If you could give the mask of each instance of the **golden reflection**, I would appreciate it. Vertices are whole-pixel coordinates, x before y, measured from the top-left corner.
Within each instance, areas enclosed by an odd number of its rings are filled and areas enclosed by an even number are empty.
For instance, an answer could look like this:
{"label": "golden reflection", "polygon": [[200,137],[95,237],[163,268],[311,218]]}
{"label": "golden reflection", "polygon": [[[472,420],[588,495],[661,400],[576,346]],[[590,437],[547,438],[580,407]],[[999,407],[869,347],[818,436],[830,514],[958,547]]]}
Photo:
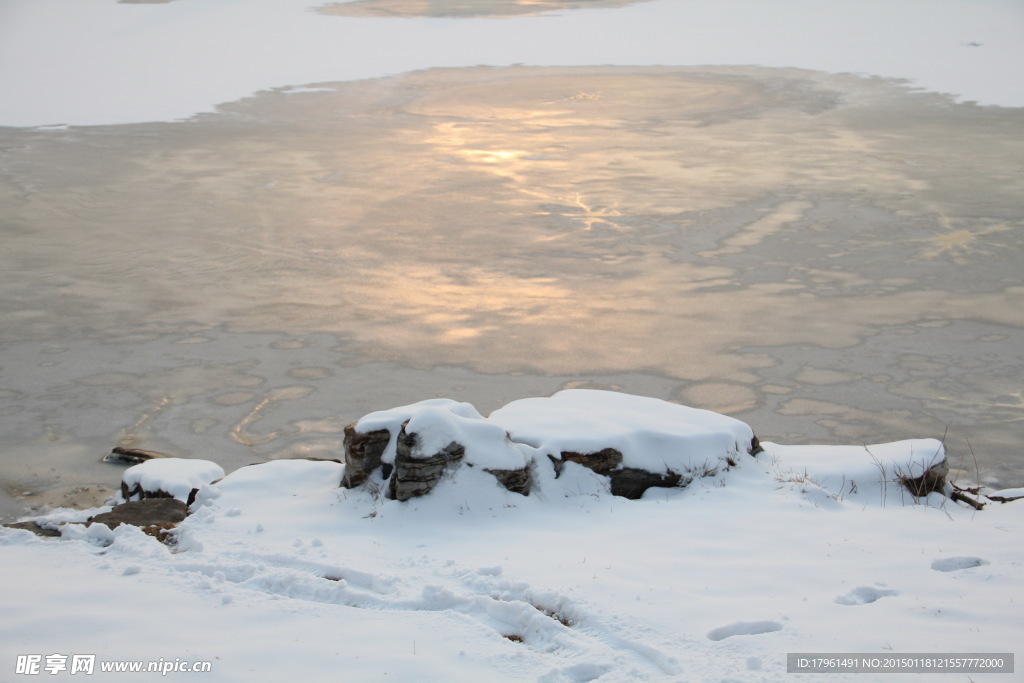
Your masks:
{"label": "golden reflection", "polygon": [[[581,219],[584,225],[583,230],[588,231],[592,230],[595,225],[600,224],[618,230],[624,230],[622,226],[608,219],[623,216],[617,209],[618,201],[609,207],[599,207],[587,204],[582,201],[580,194],[576,193],[573,204],[579,211],[557,212],[556,215],[576,219]],[[537,215],[550,215],[551,212],[539,211]]]}
{"label": "golden reflection", "polygon": [[525,152],[521,151],[487,150],[468,149],[466,150],[460,150],[459,154],[472,161],[479,161],[483,163],[496,163],[513,159],[525,155]]}
{"label": "golden reflection", "polygon": [[1011,230],[1007,224],[999,224],[986,229],[976,230],[960,229],[918,241],[928,245],[925,257],[931,259],[948,257],[958,262],[964,262],[969,255],[989,255],[993,253],[991,245],[986,246],[982,238]]}
{"label": "golden reflection", "polygon": [[344,3],[332,3],[316,8],[319,12],[332,15],[362,17],[454,17],[461,18],[484,17],[503,17],[522,16],[584,8],[613,8],[650,0],[355,0]]}
{"label": "golden reflection", "polygon": [[[965,148],[986,145],[986,163],[1014,190],[1022,153],[982,120],[963,137],[909,125],[926,103],[884,83],[849,77],[736,67],[723,69],[591,68],[438,70],[345,85],[311,95],[267,93],[223,108],[224,115],[252,122],[225,136],[221,114],[183,125],[157,126],[127,142],[111,129],[59,134],[62,145],[36,147],[16,140],[5,147],[33,168],[61,170],[52,182],[41,175],[19,181],[39,188],[30,194],[9,183],[11,224],[66,226],[90,240],[46,242],[47,272],[35,272],[38,233],[10,231],[0,261],[8,273],[3,300],[26,301],[65,282],[54,313],[19,313],[33,330],[62,329],[77,315],[111,321],[183,320],[240,330],[286,330],[292,335],[324,331],[341,335],[353,357],[418,365],[461,364],[486,372],[592,373],[645,370],[708,383],[704,396],[734,406],[748,402],[732,385],[756,381],[759,365],[747,348],[810,345],[830,349],[854,347],[881,327],[942,315],[1020,327],[1019,264],[1007,265],[1013,222],[1023,192],[1005,192],[995,208],[938,162],[907,166],[904,157],[961,158]],[[986,284],[975,286],[963,269],[917,267],[921,254],[976,266],[983,248]],[[864,101],[888,101],[886,117],[864,123]],[[85,168],[125,169],[108,179]],[[69,151],[90,163],[61,164]],[[949,216],[947,229],[935,230],[934,216]],[[878,133],[891,122],[899,136]],[[158,226],[135,240],[139,226]],[[250,440],[246,422],[236,434]]]}

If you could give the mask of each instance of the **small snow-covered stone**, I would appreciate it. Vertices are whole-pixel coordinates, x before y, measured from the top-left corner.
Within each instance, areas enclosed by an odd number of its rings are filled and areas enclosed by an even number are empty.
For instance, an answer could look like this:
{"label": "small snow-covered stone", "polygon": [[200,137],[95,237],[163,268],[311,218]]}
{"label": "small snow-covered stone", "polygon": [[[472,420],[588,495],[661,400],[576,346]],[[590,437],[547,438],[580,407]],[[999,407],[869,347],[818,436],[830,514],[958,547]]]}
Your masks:
{"label": "small snow-covered stone", "polygon": [[193,492],[225,476],[224,470],[214,462],[200,459],[161,458],[147,461],[128,468],[122,475],[121,494],[125,501],[140,500],[147,498],[175,498],[179,500],[189,502]]}

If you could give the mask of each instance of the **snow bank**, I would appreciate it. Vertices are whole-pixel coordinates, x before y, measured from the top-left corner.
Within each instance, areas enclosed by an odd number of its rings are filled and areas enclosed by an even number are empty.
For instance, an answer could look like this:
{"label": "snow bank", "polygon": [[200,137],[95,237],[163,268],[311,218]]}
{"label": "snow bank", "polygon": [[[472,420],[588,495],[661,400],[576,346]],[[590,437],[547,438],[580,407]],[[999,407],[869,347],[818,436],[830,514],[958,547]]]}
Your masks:
{"label": "snow bank", "polygon": [[[557,481],[547,472],[537,495],[519,496],[500,489],[480,468],[464,468],[425,497],[404,502],[338,487],[344,466],[334,461],[278,460],[239,469],[202,490],[171,549],[134,527],[66,526],[62,539],[42,539],[22,530],[0,529],[0,601],[7,611],[0,623],[0,660],[13,667],[18,657],[94,653],[97,668],[112,661],[210,661],[217,681],[320,680],[324,671],[342,671],[353,680],[493,681],[784,680],[787,652],[861,652],[881,657],[913,652],[1013,652],[1020,642],[1019,590],[1024,583],[1024,548],[1008,541],[1024,532],[1024,502],[990,506],[981,512],[933,496],[925,505],[872,505],[817,488],[810,479],[842,492],[832,477],[879,477],[881,466],[938,459],[937,441],[915,440],[869,447],[765,445],[765,452],[713,480],[700,478],[684,489],[661,489],[633,502],[610,496],[595,473],[571,462]],[[283,636],[267,647],[267,623]],[[986,674],[986,680],[1010,681],[1013,674]],[[195,679],[189,673],[171,672],[169,680]],[[921,676],[892,674],[894,681],[918,680]],[[67,670],[46,678],[76,680]]]}
{"label": "snow bank", "polygon": [[233,507],[235,502],[258,506],[272,501],[301,496],[314,496],[318,491],[338,489],[343,467],[339,462],[308,460],[275,460],[241,468],[199,493],[196,500],[199,505],[216,498],[221,506]]}
{"label": "snow bank", "polygon": [[[98,667],[115,660],[209,661],[217,681],[319,680],[325,671],[342,671],[353,680],[493,681],[784,680],[787,652],[861,652],[881,657],[914,652],[1012,652],[1020,644],[1019,590],[1024,584],[1024,548],[1008,540],[1024,534],[1024,503],[990,504],[981,513],[935,492],[923,499],[895,490],[901,477],[913,477],[945,463],[943,444],[930,438],[867,446],[785,446],[768,442],[756,457],[742,453],[750,427],[713,413],[610,392],[564,392],[548,399],[518,401],[485,418],[465,403],[438,399],[371,414],[357,424],[368,431],[416,427],[431,450],[456,435],[471,453],[506,450],[504,427],[535,443],[536,489],[527,497],[505,490],[481,467],[460,467],[425,496],[403,502],[382,496],[378,473],[353,490],[340,487],[346,465],[330,460],[277,460],[242,468],[201,489],[171,548],[131,526],[64,524],[61,540],[40,538],[24,530],[0,528],[0,605],[0,663],[92,652]],[[557,475],[546,455],[610,444],[621,448],[629,463],[685,466],[689,460],[648,459],[645,449],[709,448],[745,459],[743,464],[681,487],[653,489],[635,502],[611,495],[606,477],[572,461]],[[162,487],[191,486],[218,473],[205,461],[157,460],[127,470],[131,480]],[[62,510],[46,515],[46,526],[83,521],[82,511]],[[268,622],[284,637],[268,649],[265,634]],[[986,674],[986,680],[1010,681],[1013,675]],[[170,681],[195,677],[174,671]]]}
{"label": "snow bank", "polygon": [[[903,481],[919,479],[929,471],[947,473],[945,446],[937,439],[915,439],[891,443],[860,446],[784,446],[768,442],[761,444],[777,479],[789,482],[798,482],[813,486],[833,496],[887,504],[895,501],[918,502],[921,497],[911,495]],[[949,485],[944,483],[942,493],[949,495]],[[939,501],[945,500],[945,496],[939,495]]]}

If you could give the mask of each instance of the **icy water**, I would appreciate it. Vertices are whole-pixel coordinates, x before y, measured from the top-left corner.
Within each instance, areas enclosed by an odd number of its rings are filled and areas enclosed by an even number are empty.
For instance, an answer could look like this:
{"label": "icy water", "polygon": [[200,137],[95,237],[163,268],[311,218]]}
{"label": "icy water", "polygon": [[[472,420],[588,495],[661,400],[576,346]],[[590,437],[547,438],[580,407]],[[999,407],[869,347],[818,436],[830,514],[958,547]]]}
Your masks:
{"label": "icy water", "polygon": [[98,462],[116,444],[217,461],[229,469],[270,458],[340,455],[343,426],[368,412],[437,396],[470,401],[484,414],[511,400],[570,387],[610,388],[718,410],[748,422],[762,439],[786,443],[868,444],[917,437],[941,437],[967,479],[1020,485],[1024,373],[1024,280],[1020,237],[1024,224],[1024,110],[959,104],[879,79],[767,68],[515,68],[434,69],[396,77],[269,91],[184,122],[48,129],[1,129],[0,388],[5,516],[31,505],[95,501],[119,480],[119,468]]}

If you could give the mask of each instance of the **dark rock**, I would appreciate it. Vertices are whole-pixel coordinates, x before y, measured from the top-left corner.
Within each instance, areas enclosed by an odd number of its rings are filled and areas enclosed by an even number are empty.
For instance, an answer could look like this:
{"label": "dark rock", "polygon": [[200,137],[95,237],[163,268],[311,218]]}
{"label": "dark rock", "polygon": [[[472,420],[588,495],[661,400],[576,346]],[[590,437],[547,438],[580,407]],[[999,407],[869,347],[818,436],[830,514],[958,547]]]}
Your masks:
{"label": "dark rock", "polygon": [[[396,454],[394,463],[383,463],[382,458],[392,436],[387,428],[363,433],[358,431],[355,424],[345,427],[344,450],[345,471],[340,485],[347,488],[353,488],[366,482],[372,473],[379,469],[381,478],[388,482],[388,497],[402,501],[429,493],[452,465],[461,461],[465,455],[465,446],[453,441],[440,452],[424,456],[419,450],[418,435],[406,431],[407,421],[400,428],[396,441]],[[483,469],[491,474],[508,490],[526,496],[529,492],[532,480],[528,465],[521,469]]]}
{"label": "dark rock", "polygon": [[[173,494],[167,491],[159,489],[155,490],[144,490],[141,485],[137,483],[130,488],[123,480],[121,486],[121,494],[125,501],[140,501],[145,500],[174,498]],[[199,491],[199,488],[193,488],[187,496],[186,505],[190,505],[194,502]]]}
{"label": "dark rock", "polygon": [[11,528],[27,530],[32,532],[39,536],[46,537],[58,537],[61,535],[60,530],[43,527],[35,521],[25,521],[6,524],[2,525]]}
{"label": "dark rock", "polygon": [[389,497],[401,501],[424,495],[432,490],[451,464],[460,461],[465,453],[464,447],[456,442],[451,443],[439,452],[427,457],[421,457],[417,454],[418,438],[415,433],[406,433],[404,424],[397,438],[396,455],[393,472],[389,484]]}
{"label": "dark rock", "polygon": [[[560,456],[563,463],[567,461],[580,464],[599,474],[610,475],[612,471],[621,466],[623,459],[622,453],[612,448],[606,448],[597,452],[584,454],[570,451],[561,452]],[[561,465],[556,465],[556,471],[560,471]]]}
{"label": "dark rock", "polygon": [[934,492],[944,493],[949,467],[947,461],[944,456],[941,461],[928,468],[923,474],[917,477],[900,476],[899,481],[912,495],[922,497]]}
{"label": "dark rock", "polygon": [[375,469],[381,466],[381,458],[390,440],[390,432],[384,429],[363,433],[356,431],[356,424],[351,424],[344,429],[344,460],[345,468],[342,481],[342,486],[352,488],[364,482]]}
{"label": "dark rock", "polygon": [[86,522],[87,526],[96,523],[104,524],[112,529],[122,524],[128,524],[140,527],[158,527],[162,529],[171,528],[185,519],[188,513],[188,507],[186,503],[171,497],[158,497],[124,503],[116,506],[110,511],[93,516]]}
{"label": "dark rock", "polygon": [[[127,501],[140,501],[144,500],[174,498],[174,494],[160,489],[148,491],[142,488],[140,484],[136,484],[129,488],[127,484],[122,481],[121,486],[122,497]],[[199,489],[194,487],[189,493],[185,502],[188,507],[195,502]]]}
{"label": "dark rock", "polygon": [[656,473],[636,468],[622,468],[610,473],[611,494],[631,499],[639,499],[646,490],[652,487],[660,487],[667,488],[679,486],[685,486],[690,483],[691,479],[685,479],[679,473]]}
{"label": "dark rock", "polygon": [[686,486],[692,480],[674,472],[652,472],[638,468],[622,467],[623,455],[617,449],[606,448],[599,451],[586,454],[568,451],[560,453],[560,459],[551,457],[558,477],[565,462],[575,462],[584,466],[599,474],[610,477],[611,494],[632,499],[639,499],[646,490],[652,487],[665,487]]}
{"label": "dark rock", "polygon": [[756,434],[752,439],[748,452],[750,455],[755,456],[764,451]]}
{"label": "dark rock", "polygon": [[1024,500],[1024,496],[1015,496],[1009,497],[996,494],[997,495],[993,495],[985,496],[989,499],[996,502],[1005,503],[1011,502],[1019,500]]}
{"label": "dark rock", "polygon": [[523,495],[528,495],[532,482],[529,467],[517,470],[507,470],[485,469],[485,471],[495,476],[501,485],[509,491]]}
{"label": "dark rock", "polygon": [[138,449],[117,446],[112,449],[110,453],[102,458],[102,462],[115,464],[134,465],[154,459],[172,457],[165,454]]}

